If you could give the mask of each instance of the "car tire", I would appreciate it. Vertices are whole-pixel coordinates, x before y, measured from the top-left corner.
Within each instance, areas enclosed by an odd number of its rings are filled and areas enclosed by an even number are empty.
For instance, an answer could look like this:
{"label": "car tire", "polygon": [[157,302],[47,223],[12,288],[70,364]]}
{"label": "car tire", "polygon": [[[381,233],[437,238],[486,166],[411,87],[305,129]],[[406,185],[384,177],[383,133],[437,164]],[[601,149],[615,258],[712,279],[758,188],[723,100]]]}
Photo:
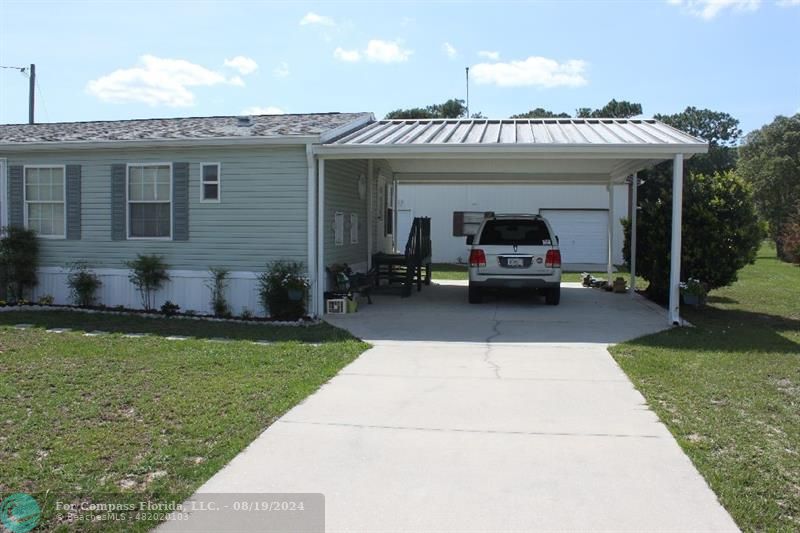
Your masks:
{"label": "car tire", "polygon": [[546,292],[545,297],[545,301],[547,305],[559,305],[560,301],[560,287],[550,289]]}
{"label": "car tire", "polygon": [[471,304],[478,304],[482,303],[483,299],[483,295],[481,289],[470,284],[468,290],[468,302]]}

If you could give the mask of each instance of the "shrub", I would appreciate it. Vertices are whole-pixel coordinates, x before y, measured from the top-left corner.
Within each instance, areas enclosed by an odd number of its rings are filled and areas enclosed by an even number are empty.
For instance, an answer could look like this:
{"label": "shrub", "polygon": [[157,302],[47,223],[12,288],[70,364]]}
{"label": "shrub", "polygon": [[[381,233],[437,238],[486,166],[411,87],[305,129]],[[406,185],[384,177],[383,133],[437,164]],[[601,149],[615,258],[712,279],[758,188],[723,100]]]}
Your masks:
{"label": "shrub", "polygon": [[54,296],[50,294],[47,294],[40,296],[37,303],[40,305],[52,305],[54,302]]}
{"label": "shrub", "polygon": [[783,252],[786,259],[792,262],[800,264],[800,201],[796,211],[787,222],[783,224],[778,240],[780,241]]}
{"label": "shrub", "polygon": [[176,315],[180,309],[179,305],[167,300],[160,308],[162,315],[163,313],[166,317],[170,317]]}
{"label": "shrub", "polygon": [[[708,290],[728,285],[736,281],[738,269],[754,261],[763,233],[755,211],[751,190],[744,181],[730,172],[711,175],[691,174],[685,177],[682,226],[681,280],[696,279],[705,284]],[[648,296],[658,302],[668,300],[671,232],[672,191],[669,173],[651,173],[647,180],[640,188],[637,233],[637,273],[649,281]],[[630,221],[623,221],[625,232],[624,256],[630,257]]]}
{"label": "shrub", "polygon": [[125,262],[125,264],[131,271],[129,275],[129,279],[136,288],[139,293],[143,308],[148,311],[153,310],[155,292],[159,290],[170,278],[167,272],[167,266],[161,256],[137,254],[137,259],[132,261]]}
{"label": "shrub", "polygon": [[67,277],[67,284],[70,289],[71,297],[75,305],[82,307],[88,307],[93,305],[95,301],[95,294],[102,284],[98,276],[84,263],[79,262],[72,265],[69,273]]}
{"label": "shrub", "polygon": [[10,300],[23,300],[27,292],[38,284],[37,273],[39,250],[39,244],[34,231],[14,226],[10,226],[3,229],[0,241],[0,289]]}
{"label": "shrub", "polygon": [[259,296],[266,312],[272,317],[278,320],[297,320],[307,314],[305,304],[307,289],[309,285],[308,279],[302,275],[305,266],[300,262],[276,261],[267,265],[267,271],[261,274],[258,279],[259,285]]}
{"label": "shrub", "polygon": [[211,292],[211,299],[210,303],[214,316],[227,318],[231,316],[231,310],[225,295],[229,279],[229,270],[221,268],[210,268],[211,279],[206,283]]}

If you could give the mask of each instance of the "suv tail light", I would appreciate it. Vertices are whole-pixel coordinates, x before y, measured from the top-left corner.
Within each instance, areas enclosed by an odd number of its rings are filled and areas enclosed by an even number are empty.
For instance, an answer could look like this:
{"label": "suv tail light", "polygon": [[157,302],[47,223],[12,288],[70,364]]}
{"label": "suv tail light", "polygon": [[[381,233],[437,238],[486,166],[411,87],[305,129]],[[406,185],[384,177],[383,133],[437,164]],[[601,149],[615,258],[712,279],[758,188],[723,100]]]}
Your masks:
{"label": "suv tail light", "polygon": [[480,249],[474,249],[470,251],[469,262],[470,267],[486,267],[486,257],[484,251]]}
{"label": "suv tail light", "polygon": [[561,258],[560,251],[556,249],[551,249],[547,251],[545,261],[545,266],[548,268],[561,268]]}

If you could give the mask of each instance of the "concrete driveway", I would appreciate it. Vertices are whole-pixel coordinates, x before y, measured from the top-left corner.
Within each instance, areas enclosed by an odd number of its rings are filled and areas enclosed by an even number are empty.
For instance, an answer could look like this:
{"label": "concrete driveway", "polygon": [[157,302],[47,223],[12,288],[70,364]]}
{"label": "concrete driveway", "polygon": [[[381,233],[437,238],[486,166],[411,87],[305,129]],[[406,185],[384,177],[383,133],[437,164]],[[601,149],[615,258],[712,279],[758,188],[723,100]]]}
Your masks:
{"label": "concrete driveway", "polygon": [[[266,430],[254,443],[201,488],[201,492],[320,492],[325,495],[327,531],[391,532],[408,531],[677,530],[711,531],[736,530],[735,524],[666,429],[606,351],[606,345],[666,328],[665,313],[640,299],[569,285],[563,289],[561,306],[551,307],[514,297],[475,306],[466,304],[466,287],[454,284],[429,287],[407,299],[385,295],[358,313],[329,319],[375,345],[317,392]],[[190,529],[185,522],[171,529]]]}

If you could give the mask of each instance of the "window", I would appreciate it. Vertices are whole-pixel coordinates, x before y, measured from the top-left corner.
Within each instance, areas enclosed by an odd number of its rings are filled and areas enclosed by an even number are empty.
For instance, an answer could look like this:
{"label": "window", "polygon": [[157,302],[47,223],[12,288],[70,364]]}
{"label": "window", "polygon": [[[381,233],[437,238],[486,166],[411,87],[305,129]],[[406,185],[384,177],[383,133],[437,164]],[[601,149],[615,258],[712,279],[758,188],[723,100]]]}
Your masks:
{"label": "window", "polygon": [[357,213],[351,213],[350,218],[350,244],[358,244],[359,240],[359,218]]}
{"label": "window", "polygon": [[66,217],[65,200],[65,166],[41,166],[39,167],[25,167],[24,180],[25,226],[35,231],[39,236],[47,238],[65,238]]}
{"label": "window", "polygon": [[336,246],[340,246],[344,244],[344,213],[340,212],[336,212],[334,216],[334,243]]}
{"label": "window", "polygon": [[529,220],[521,219],[496,219],[486,223],[480,238],[480,245],[521,245],[538,246],[551,244],[551,238],[545,222],[540,219]]}
{"label": "window", "polygon": [[201,202],[220,202],[220,163],[201,163]]}
{"label": "window", "polygon": [[158,238],[167,239],[171,237],[171,213],[172,209],[171,164],[148,164],[146,165],[128,165],[127,199],[128,219],[128,238]]}

